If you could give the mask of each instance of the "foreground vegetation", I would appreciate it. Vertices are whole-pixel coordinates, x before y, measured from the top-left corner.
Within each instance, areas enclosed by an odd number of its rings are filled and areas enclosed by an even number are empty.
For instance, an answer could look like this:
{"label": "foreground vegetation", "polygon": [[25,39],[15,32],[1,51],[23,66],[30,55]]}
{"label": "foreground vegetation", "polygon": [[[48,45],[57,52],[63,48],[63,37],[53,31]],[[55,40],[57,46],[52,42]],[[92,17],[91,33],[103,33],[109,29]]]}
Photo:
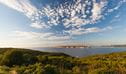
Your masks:
{"label": "foreground vegetation", "polygon": [[33,50],[23,49],[5,48],[1,48],[0,51],[0,74],[125,74],[126,72],[126,52],[114,53],[103,55],[98,55],[81,58],[78,58],[72,57],[68,55],[61,53],[54,53],[42,52]]}

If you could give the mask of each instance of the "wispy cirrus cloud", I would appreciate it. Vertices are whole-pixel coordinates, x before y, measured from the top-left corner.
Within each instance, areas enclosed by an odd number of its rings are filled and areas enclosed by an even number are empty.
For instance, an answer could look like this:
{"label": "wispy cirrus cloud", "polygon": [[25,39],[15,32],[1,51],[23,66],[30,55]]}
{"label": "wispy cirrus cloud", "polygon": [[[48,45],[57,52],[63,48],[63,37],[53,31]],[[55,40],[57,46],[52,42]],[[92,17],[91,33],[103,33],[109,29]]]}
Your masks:
{"label": "wispy cirrus cloud", "polygon": [[68,33],[71,33],[73,35],[82,35],[92,33],[102,32],[110,30],[112,30],[112,27],[110,26],[103,28],[94,27],[88,28],[84,28],[74,29],[66,31],[64,32]]}
{"label": "wispy cirrus cloud", "polygon": [[33,15],[35,15],[33,14],[37,12],[37,11],[36,7],[31,4],[30,0],[0,0],[0,4],[1,3],[8,6],[9,7],[16,10],[21,12],[25,14],[25,15],[29,17]]}
{"label": "wispy cirrus cloud", "polygon": [[37,41],[41,40],[46,41],[50,40],[48,41],[53,40],[51,41],[56,40],[61,40],[59,41],[65,40],[69,40],[70,38],[70,36],[64,36],[66,35],[58,36],[59,35],[56,36],[55,34],[51,33],[45,33],[33,32],[19,31],[14,31],[14,35],[12,35],[16,37],[16,38],[30,40],[39,40]]}

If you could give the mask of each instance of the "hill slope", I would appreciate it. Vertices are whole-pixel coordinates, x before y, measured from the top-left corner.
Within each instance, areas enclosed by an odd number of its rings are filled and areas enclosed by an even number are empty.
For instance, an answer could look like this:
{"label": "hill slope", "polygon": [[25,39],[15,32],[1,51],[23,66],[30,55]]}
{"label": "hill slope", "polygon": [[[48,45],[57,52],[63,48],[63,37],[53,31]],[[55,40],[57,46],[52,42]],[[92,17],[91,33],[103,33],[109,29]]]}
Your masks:
{"label": "hill slope", "polygon": [[2,74],[6,74],[10,73],[10,74],[14,73],[21,74],[93,74],[125,74],[126,72],[126,52],[113,53],[104,55],[100,55],[90,56],[82,58],[75,58],[65,54],[61,53],[56,53],[42,52],[33,50],[25,49],[7,48],[1,48],[0,51],[0,73]]}

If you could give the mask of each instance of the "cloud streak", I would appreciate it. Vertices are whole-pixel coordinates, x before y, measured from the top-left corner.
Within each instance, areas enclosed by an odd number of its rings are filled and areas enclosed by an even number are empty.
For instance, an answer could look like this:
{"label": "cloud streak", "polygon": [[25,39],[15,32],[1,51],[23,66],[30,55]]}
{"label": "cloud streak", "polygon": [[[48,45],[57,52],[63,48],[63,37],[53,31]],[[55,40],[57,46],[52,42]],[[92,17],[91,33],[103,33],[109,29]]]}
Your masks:
{"label": "cloud streak", "polygon": [[36,6],[35,8],[31,3],[30,0],[0,0],[0,4],[1,3],[8,6],[9,7],[13,9],[21,12],[25,14],[26,16],[31,17],[33,15],[35,15],[33,14],[37,12]]}
{"label": "cloud streak", "polygon": [[68,33],[71,33],[73,35],[82,35],[92,33],[102,32],[110,30],[112,30],[112,27],[108,26],[109,27],[102,28],[94,27],[88,28],[84,28],[74,29],[66,31],[64,32]]}
{"label": "cloud streak", "polygon": [[41,40],[46,41],[51,41],[55,40],[56,41],[61,40],[59,41],[68,40],[71,38],[68,36],[63,35],[61,36],[56,36],[55,34],[51,33],[45,33],[33,32],[19,31],[14,31],[14,35],[16,38],[30,40],[39,40],[37,41]]}

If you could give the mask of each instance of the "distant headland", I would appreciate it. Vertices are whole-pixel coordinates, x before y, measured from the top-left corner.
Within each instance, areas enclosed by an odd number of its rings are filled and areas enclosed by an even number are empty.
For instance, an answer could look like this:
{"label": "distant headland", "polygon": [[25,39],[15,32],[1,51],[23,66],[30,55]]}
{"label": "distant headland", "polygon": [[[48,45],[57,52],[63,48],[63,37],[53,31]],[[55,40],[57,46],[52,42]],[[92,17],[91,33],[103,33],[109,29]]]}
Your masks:
{"label": "distant headland", "polygon": [[78,45],[80,46],[76,45],[69,45],[67,46],[58,46],[58,48],[89,48],[91,46],[83,46],[85,45],[82,46]]}

